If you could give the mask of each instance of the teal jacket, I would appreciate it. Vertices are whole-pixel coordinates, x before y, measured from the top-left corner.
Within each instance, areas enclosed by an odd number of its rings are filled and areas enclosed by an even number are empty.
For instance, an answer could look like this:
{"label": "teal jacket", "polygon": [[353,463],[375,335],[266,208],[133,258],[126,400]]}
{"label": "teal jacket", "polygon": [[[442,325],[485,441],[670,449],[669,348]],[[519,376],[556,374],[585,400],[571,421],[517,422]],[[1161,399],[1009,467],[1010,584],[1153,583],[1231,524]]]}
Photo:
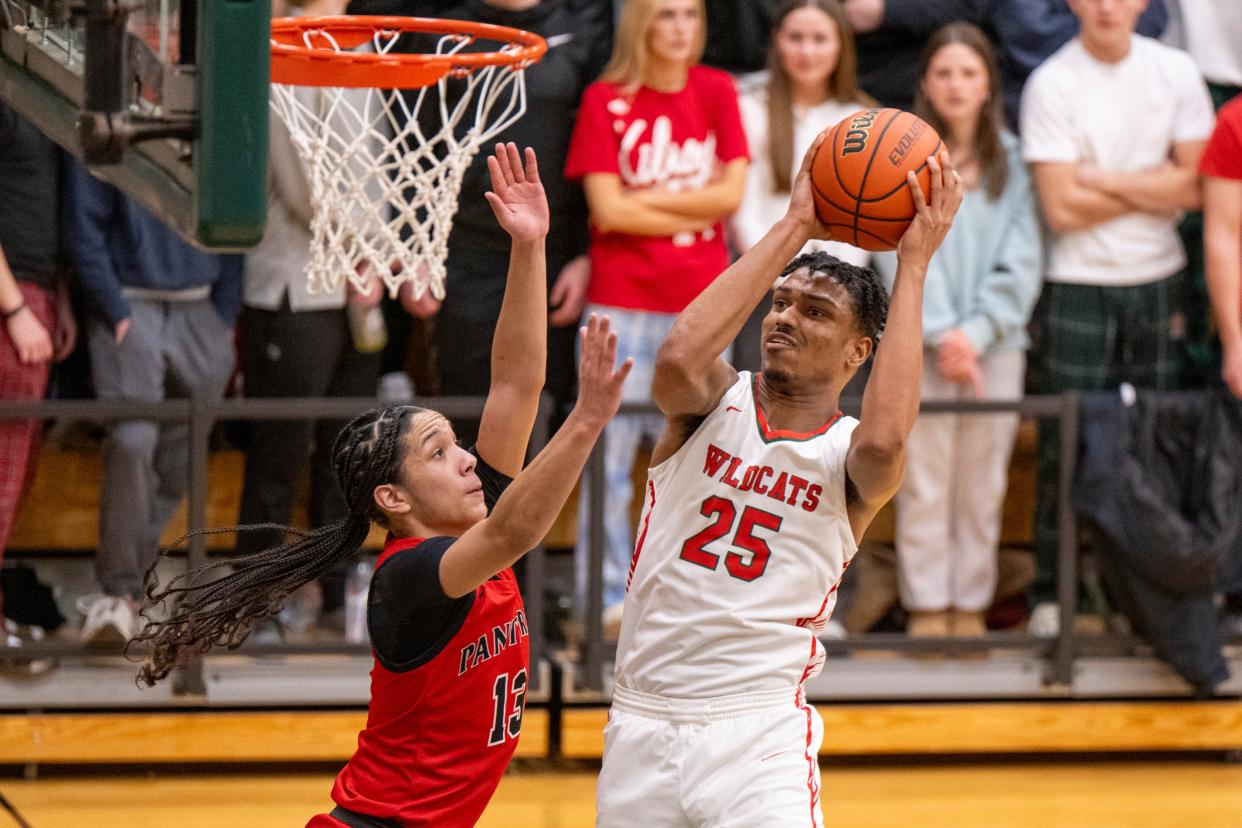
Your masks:
{"label": "teal jacket", "polygon": [[[1042,276],[1042,244],[1033,191],[1016,136],[1002,131],[1002,140],[1008,163],[1008,180],[998,200],[992,202],[983,186],[967,192],[953,226],[931,262],[925,285],[923,311],[924,343],[933,349],[945,333],[960,326],[980,356],[1015,349],[1024,349],[1030,344],[1025,329],[1040,291]],[[896,253],[877,253],[873,263],[890,291],[896,274]]]}

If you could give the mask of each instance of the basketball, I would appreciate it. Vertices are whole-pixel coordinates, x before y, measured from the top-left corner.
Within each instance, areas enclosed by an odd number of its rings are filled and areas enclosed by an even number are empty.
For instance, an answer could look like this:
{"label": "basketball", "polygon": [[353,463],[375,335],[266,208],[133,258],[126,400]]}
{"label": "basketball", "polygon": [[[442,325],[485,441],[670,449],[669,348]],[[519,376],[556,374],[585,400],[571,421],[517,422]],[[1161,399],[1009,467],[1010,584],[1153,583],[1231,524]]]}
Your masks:
{"label": "basketball", "polygon": [[915,171],[925,196],[930,195],[930,172],[926,160],[941,150],[941,138],[929,124],[909,112],[892,108],[861,110],[842,120],[829,132],[813,159],[811,173],[815,205],[819,217],[831,230],[833,239],[870,251],[893,250],[916,214],[914,201],[907,185],[906,172]]}

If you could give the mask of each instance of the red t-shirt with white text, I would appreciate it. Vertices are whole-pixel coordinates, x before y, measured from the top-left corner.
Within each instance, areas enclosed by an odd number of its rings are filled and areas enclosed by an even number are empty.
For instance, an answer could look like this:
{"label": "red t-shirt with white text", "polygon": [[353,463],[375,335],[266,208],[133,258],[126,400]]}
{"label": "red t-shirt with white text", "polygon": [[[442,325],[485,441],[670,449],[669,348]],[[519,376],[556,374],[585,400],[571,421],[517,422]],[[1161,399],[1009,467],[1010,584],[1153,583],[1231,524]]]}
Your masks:
{"label": "red t-shirt with white text", "polygon": [[[618,174],[625,190],[660,188],[678,191],[705,187],[725,163],[749,156],[734,85],[730,75],[706,66],[691,67],[684,88],[672,94],[647,88],[624,89],[611,82],[597,81],[585,91],[568,153],[565,176],[577,180],[592,172]],[[590,254],[592,271],[588,300],[594,303],[632,309],[670,313],[681,312],[729,263],[721,222],[704,231],[659,237],[600,231],[592,225]]]}

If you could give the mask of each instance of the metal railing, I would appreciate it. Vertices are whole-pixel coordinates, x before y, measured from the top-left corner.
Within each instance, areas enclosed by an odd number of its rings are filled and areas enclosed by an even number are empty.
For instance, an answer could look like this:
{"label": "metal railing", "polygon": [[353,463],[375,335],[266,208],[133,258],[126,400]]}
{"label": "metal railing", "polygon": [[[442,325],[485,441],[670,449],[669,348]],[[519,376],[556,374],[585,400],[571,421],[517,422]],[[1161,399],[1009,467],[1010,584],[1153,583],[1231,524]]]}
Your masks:
{"label": "metal railing", "polygon": [[[191,533],[206,529],[209,440],[215,422],[248,421],[346,420],[375,407],[390,404],[375,398],[337,398],[258,398],[212,401],[194,398],[171,399],[155,402],[90,400],[0,401],[0,419],[64,419],[105,423],[136,419],[189,424],[189,458],[187,488],[187,528]],[[545,548],[541,545],[524,556],[526,586],[523,597],[528,618],[532,664],[541,661],[546,640],[544,625]],[[340,654],[370,655],[368,644],[313,643],[246,646],[247,655]],[[411,400],[410,404],[427,406],[452,419],[476,419],[481,416],[486,397],[437,397]],[[38,657],[100,654],[84,645],[64,642],[46,642],[14,648],[0,646],[0,656]],[[193,659],[177,675],[174,683],[179,692],[200,696],[205,690],[201,659]],[[530,453],[538,452],[548,441],[553,404],[545,394],[541,399],[531,437]],[[191,569],[208,563],[207,537],[194,534],[187,543],[186,567]]]}
{"label": "metal railing", "polygon": [[[1099,648],[1099,639],[1078,632],[1079,599],[1078,535],[1072,495],[1079,433],[1079,396],[1073,392],[1006,401],[925,402],[921,414],[960,413],[1015,413],[1021,416],[1054,419],[1059,423],[1059,546],[1057,572],[1060,627],[1057,637],[1045,640],[1018,633],[993,633],[982,639],[912,639],[900,634],[870,634],[823,642],[830,654],[869,649],[917,652],[936,651],[1025,650],[1044,661],[1043,680],[1049,686],[1071,687],[1077,658]],[[100,401],[0,401],[0,419],[68,419],[106,423],[129,419],[189,423],[188,529],[206,529],[209,438],[214,423],[225,421],[345,419],[385,402],[371,398],[265,398],[215,401],[177,399],[148,403]],[[602,626],[605,489],[604,474],[605,434],[596,445],[584,473],[590,480],[589,578],[585,607],[578,608],[586,628],[574,674],[583,690],[602,690],[605,661],[613,656],[615,644],[604,641]],[[529,622],[532,665],[548,657],[544,607],[547,570],[544,549],[540,546],[526,556],[524,594]],[[370,655],[367,645],[330,642],[247,645],[245,655]],[[63,641],[0,649],[0,657],[95,656],[99,652]],[[483,410],[484,398],[438,397],[415,401],[453,418],[477,418]],[[204,693],[203,665],[195,661],[179,674],[176,691],[191,696]],[[530,449],[535,453],[548,441],[552,404],[546,396],[541,402]],[[208,562],[206,537],[196,535],[188,544],[186,566],[195,567]],[[623,404],[618,416],[642,416],[659,412],[652,404]],[[1113,636],[1107,640],[1117,646],[1133,646],[1135,639]],[[859,400],[842,400],[845,413],[858,413]]]}
{"label": "metal railing", "polygon": [[[1055,418],[1059,423],[1059,453],[1058,506],[1059,540],[1057,583],[1061,627],[1055,639],[1035,638],[1027,635],[993,634],[976,641],[960,639],[913,639],[903,635],[871,634],[845,642],[826,642],[829,652],[843,652],[846,648],[920,651],[952,649],[958,650],[1027,649],[1048,657],[1045,681],[1050,684],[1069,686],[1072,682],[1075,658],[1079,648],[1076,620],[1078,615],[1078,533],[1071,494],[1076,468],[1079,425],[1079,395],[1073,391],[1058,395],[1032,396],[1012,401],[930,401],[922,403],[919,416],[946,413],[1015,413],[1026,417]],[[579,659],[582,668],[579,675],[584,689],[598,691],[603,689],[604,664],[615,654],[615,643],[604,641],[602,627],[605,488],[604,461],[607,433],[603,433],[596,445],[584,473],[590,481],[589,504],[591,519],[588,556],[590,571],[583,619],[585,632]],[[661,414],[652,403],[623,403],[618,417]],[[842,399],[841,411],[856,416],[861,408],[860,399]]]}

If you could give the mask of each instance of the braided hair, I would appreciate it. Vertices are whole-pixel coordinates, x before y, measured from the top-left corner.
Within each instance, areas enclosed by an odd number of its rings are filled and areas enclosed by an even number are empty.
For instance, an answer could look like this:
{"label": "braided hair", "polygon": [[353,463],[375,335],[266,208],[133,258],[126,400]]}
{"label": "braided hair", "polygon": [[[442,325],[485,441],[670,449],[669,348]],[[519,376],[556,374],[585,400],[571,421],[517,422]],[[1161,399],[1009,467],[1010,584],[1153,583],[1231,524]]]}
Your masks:
{"label": "braided hair", "polygon": [[[138,685],[153,686],[192,656],[220,646],[235,650],[247,638],[255,621],[278,613],[287,595],[331,570],[337,564],[354,556],[368,535],[371,521],[386,527],[386,517],[375,502],[373,492],[377,486],[400,481],[403,439],[415,415],[425,409],[410,404],[368,411],[351,421],[338,435],[333,448],[333,464],[350,514],[343,520],[309,532],[273,524],[256,524],[189,534],[161,552],[161,559],[195,534],[278,529],[294,536],[294,540],[251,554],[177,574],[162,586],[157,575],[158,558],[145,575],[145,603],[140,616],[147,622],[126,647],[142,646],[144,662],[137,676]],[[153,612],[168,602],[168,612]]]}

